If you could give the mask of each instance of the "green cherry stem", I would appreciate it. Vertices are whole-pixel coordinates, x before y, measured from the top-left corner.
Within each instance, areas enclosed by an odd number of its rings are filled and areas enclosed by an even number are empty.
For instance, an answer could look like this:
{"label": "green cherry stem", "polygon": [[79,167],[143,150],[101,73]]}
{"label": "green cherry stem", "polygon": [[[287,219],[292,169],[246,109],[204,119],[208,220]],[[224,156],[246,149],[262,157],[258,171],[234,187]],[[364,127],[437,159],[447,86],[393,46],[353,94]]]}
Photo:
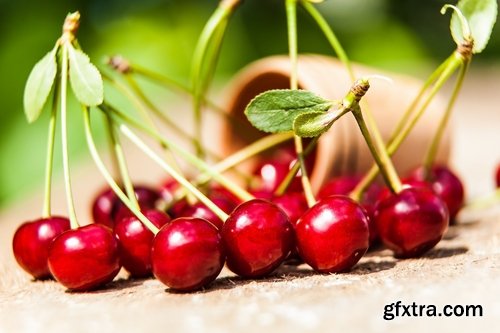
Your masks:
{"label": "green cherry stem", "polygon": [[[463,60],[463,56],[459,52],[455,51],[452,56],[446,60],[446,65],[441,74],[432,87],[418,110],[412,114],[405,127],[398,133],[394,137],[387,146],[387,153],[391,156],[397,151],[399,147],[414,128],[418,121],[423,115],[425,111],[436,95],[444,84],[453,74],[457,68],[461,66]],[[376,178],[379,172],[378,166],[375,163],[355,188],[350,194],[351,198],[359,199],[364,192]]]}
{"label": "green cherry stem", "polygon": [[119,163],[115,152],[114,140],[113,129],[107,115],[105,115],[105,119],[106,119],[105,123],[107,139],[108,144],[109,148],[111,164],[113,171],[112,169],[113,178],[121,184],[121,176]]}
{"label": "green cherry stem", "polygon": [[134,189],[133,184],[130,178],[128,169],[124,154],[118,137],[113,126],[113,120],[110,116],[106,114],[105,117],[106,125],[113,149],[113,154],[114,158],[117,162],[118,167],[121,179],[125,188],[126,193],[133,206],[138,210],[140,210],[140,206],[137,200]]}
{"label": "green cherry stem", "polygon": [[[111,112],[129,124],[141,130],[156,140],[161,144],[168,146],[171,149],[185,158],[186,161],[195,167],[205,172],[227,189],[242,200],[247,201],[255,198],[249,193],[233,183],[216,171],[209,165],[205,162],[181,147],[170,140],[149,129],[138,122],[127,116],[117,110],[106,105],[102,105],[100,109],[104,112]],[[124,126],[123,123],[120,128]]]}
{"label": "green cherry stem", "polygon": [[163,169],[173,178],[180,184],[184,187],[193,195],[204,204],[216,215],[224,222],[229,216],[228,215],[188,181],[188,180],[178,173],[171,167],[142,141],[139,137],[134,134],[128,127],[123,124],[119,125],[120,131],[145,154],[156,163]]}
{"label": "green cherry stem", "polygon": [[394,167],[390,158],[385,149],[385,147],[381,150],[379,150],[374,143],[369,131],[363,118],[363,115],[359,106],[351,111],[352,112],[357,122],[363,136],[378,166],[387,185],[393,193],[397,193],[401,190],[402,186],[401,182]]}
{"label": "green cherry stem", "polygon": [[70,222],[71,228],[75,229],[79,227],[74,205],[71,182],[69,161],[68,152],[67,121],[67,91],[68,69],[69,62],[68,59],[68,51],[66,43],[63,43],[61,50],[62,53],[61,68],[61,123],[62,153],[64,177],[66,194],[66,198]]}
{"label": "green cherry stem", "polygon": [[[291,68],[290,73],[290,89],[298,89],[298,60],[297,31],[297,0],[285,0],[285,5],[287,21],[288,41],[290,64]],[[302,139],[295,134],[294,139],[295,148],[301,172],[301,180],[307,202],[309,207],[313,206],[316,202],[308,175],[304,159]]]}
{"label": "green cherry stem", "polygon": [[57,111],[60,91],[56,80],[54,84],[52,107],[51,114],[49,122],[48,137],[46,158],[45,177],[45,185],[44,200],[43,211],[42,215],[45,219],[51,216],[51,197],[52,179],[53,169],[54,151],[55,141],[57,122]]}
{"label": "green cherry stem", "polygon": [[[202,120],[201,110],[203,106],[203,101],[210,82],[216,67],[219,53],[229,18],[241,1],[242,0],[221,0],[216,10],[211,16],[204,27],[196,46],[192,63],[191,79],[193,96],[193,108],[195,123],[195,134],[198,144],[201,140],[202,134],[202,128],[201,124]],[[203,157],[204,153],[202,147],[197,145],[197,156]]]}
{"label": "green cherry stem", "polygon": [[82,105],[82,107],[84,118],[84,122],[86,139],[89,150],[92,157],[101,174],[102,174],[106,181],[113,191],[119,198],[149,230],[155,234],[160,230],[146,217],[141,212],[131,201],[116,182],[108,171],[101,158],[97,150],[93,137],[91,127],[90,115],[89,110],[86,106]]}
{"label": "green cherry stem", "polygon": [[436,157],[439,146],[453,110],[456,101],[463,84],[465,76],[468,70],[470,62],[470,59],[465,61],[461,67],[450,98],[448,104],[439,124],[428,150],[425,156],[423,165],[426,175],[427,175],[433,164]]}

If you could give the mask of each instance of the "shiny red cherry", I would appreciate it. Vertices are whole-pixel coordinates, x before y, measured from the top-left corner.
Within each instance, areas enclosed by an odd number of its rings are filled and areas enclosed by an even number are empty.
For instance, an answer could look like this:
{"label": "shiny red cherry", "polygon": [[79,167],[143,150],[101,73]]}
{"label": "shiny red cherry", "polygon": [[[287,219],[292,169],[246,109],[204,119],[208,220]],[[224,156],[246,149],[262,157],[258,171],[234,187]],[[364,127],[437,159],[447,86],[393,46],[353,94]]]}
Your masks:
{"label": "shiny red cherry", "polygon": [[175,194],[176,191],[180,188],[180,184],[174,179],[172,178],[168,178],[163,182],[158,191],[159,194],[166,204],[170,204],[174,198]]}
{"label": "shiny red cherry", "polygon": [[297,221],[304,213],[308,208],[307,202],[305,197],[303,193],[299,192],[288,192],[283,195],[278,197],[274,197],[271,201],[284,211],[287,215],[292,225],[296,225]]}
{"label": "shiny red cherry", "polygon": [[51,276],[47,263],[49,248],[53,240],[62,233],[70,229],[70,222],[66,217],[52,216],[47,218],[43,218],[23,223],[15,232],[12,245],[15,259],[22,268],[36,279],[43,279],[50,278]]}
{"label": "shiny red cherry", "polygon": [[106,188],[100,192],[94,201],[92,208],[92,213],[93,221],[96,223],[102,224],[112,228],[114,223],[113,213],[113,209],[118,199],[114,192],[110,188]]}
{"label": "shiny red cherry", "polygon": [[216,279],[224,265],[225,255],[220,234],[216,228],[208,221],[198,218],[178,218],[165,225],[154,238],[151,253],[152,267],[154,275],[157,279],[172,289],[180,291],[192,291],[202,288]]}
{"label": "shiny red cherry", "polygon": [[[119,247],[120,261],[124,268],[129,272],[131,277],[139,278],[146,277],[151,275],[151,260],[150,255],[152,243],[154,235],[136,216],[128,217],[116,222],[113,231],[119,243]],[[170,217],[166,214],[157,210],[147,210],[142,213],[157,227],[161,228],[170,221]]]}
{"label": "shiny red cherry", "polygon": [[296,226],[297,248],[301,258],[315,270],[322,273],[327,273],[347,271],[357,263],[367,250],[369,245],[368,217],[364,209],[357,203],[348,197],[340,196],[330,196],[320,200],[299,219]]}
{"label": "shiny red cherry", "polygon": [[53,242],[49,250],[48,263],[50,271],[55,279],[68,289],[75,291],[86,291],[98,288],[113,280],[120,270],[118,243],[114,236],[109,228],[100,224],[92,224],[72,230],[68,230],[57,237]]}
{"label": "shiny red cherry", "polygon": [[434,164],[426,178],[425,169],[422,167],[418,168],[412,172],[409,178],[421,181],[426,181],[430,182],[432,190],[440,196],[447,206],[450,216],[450,221],[453,221],[464,203],[465,194],[464,187],[459,177],[447,167],[442,165],[435,165]]}
{"label": "shiny red cherry", "polygon": [[[201,218],[206,220],[210,222],[219,230],[221,230],[224,223],[219,217],[210,210],[207,206],[200,202],[196,202],[195,204],[188,206],[180,212],[180,216],[185,217],[192,217]],[[234,204],[223,197],[211,197],[212,202],[214,203],[226,213],[230,213],[235,208]]]}
{"label": "shiny red cherry", "polygon": [[236,274],[246,278],[253,278],[262,277],[270,273],[279,266],[288,255],[294,245],[294,236],[293,227],[284,211],[271,202],[259,199],[253,199],[240,205],[232,212],[222,228],[222,236],[227,255],[227,267]]}
{"label": "shiny red cherry", "polygon": [[447,207],[440,197],[431,190],[424,187],[410,187],[402,190],[379,202],[376,207],[374,216],[381,239],[386,246],[394,251],[396,257],[404,258],[413,257],[417,257],[431,249],[440,241],[447,228],[449,221],[449,215]]}
{"label": "shiny red cherry", "polygon": [[[325,184],[320,190],[317,197],[320,199],[333,195],[349,195],[355,188],[362,179],[362,177],[358,175],[346,175],[334,178]],[[373,217],[374,207],[380,196],[383,189],[383,187],[377,183],[372,183],[363,194],[360,203],[365,210],[369,218],[370,245],[377,243],[379,238],[377,229]],[[387,195],[391,193],[387,189]]]}

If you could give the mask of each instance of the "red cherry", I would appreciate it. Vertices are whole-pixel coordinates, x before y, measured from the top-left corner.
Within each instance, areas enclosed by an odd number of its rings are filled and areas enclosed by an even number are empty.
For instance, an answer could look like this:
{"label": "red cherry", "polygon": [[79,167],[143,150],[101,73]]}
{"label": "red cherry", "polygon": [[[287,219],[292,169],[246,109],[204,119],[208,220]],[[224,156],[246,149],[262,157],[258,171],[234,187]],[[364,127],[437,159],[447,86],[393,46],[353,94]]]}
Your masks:
{"label": "red cherry", "polygon": [[243,277],[250,278],[262,277],[270,273],[279,266],[288,255],[294,245],[294,236],[293,227],[285,213],[281,209],[271,202],[259,199],[253,199],[240,205],[232,212],[222,228],[222,235],[227,255],[227,265],[230,270]]}
{"label": "red cherry", "polygon": [[[221,230],[224,222],[205,205],[200,202],[198,202],[190,206],[187,206],[180,214],[180,216],[187,217],[192,217],[201,218],[206,220],[210,222],[219,230]],[[211,197],[211,200],[220,208],[225,212],[229,213],[235,208],[234,204],[223,197]]]}
{"label": "red cherry", "polygon": [[47,263],[49,248],[53,240],[62,233],[70,229],[70,222],[66,217],[52,216],[53,217],[43,218],[23,223],[15,232],[13,240],[13,252],[16,260],[22,268],[36,279],[43,279],[50,278],[51,276]]}
{"label": "red cherry", "polygon": [[[347,175],[332,179],[321,188],[318,194],[318,199],[326,198],[326,197],[334,195],[349,195],[355,188],[362,179],[362,177],[358,175]],[[374,207],[380,196],[384,188],[377,183],[372,183],[363,194],[360,203],[365,210],[369,218],[369,224],[370,245],[376,244],[379,238],[377,229],[373,217]],[[391,193],[387,190],[387,196]]]}
{"label": "red cherry", "polygon": [[[114,227],[114,233],[119,243],[119,251],[121,264],[129,272],[131,277],[146,277],[151,275],[151,260],[150,255],[152,243],[154,236],[152,232],[146,228],[138,218],[134,217],[127,217],[117,222]],[[142,213],[157,227],[160,228],[164,225],[170,222],[170,217],[166,214],[160,211],[154,210],[148,210]]]}
{"label": "red cherry", "polygon": [[[448,208],[450,216],[450,220],[453,221],[464,203],[465,191],[461,181],[447,166],[435,165],[431,169],[427,178],[431,185],[432,190],[444,201]],[[420,167],[412,172],[409,178],[419,181],[426,181],[424,167]]]}
{"label": "red cherry", "polygon": [[[156,203],[160,198],[160,195],[154,189],[144,186],[135,186],[134,189],[136,196],[138,202],[141,210],[155,209]],[[117,200],[114,209],[113,207],[114,217],[114,223],[126,217],[130,217],[135,215],[119,200]]]}
{"label": "red cherry", "polygon": [[305,197],[303,193],[297,192],[289,192],[281,196],[273,198],[272,201],[275,204],[285,212],[289,218],[290,221],[294,227],[298,220],[304,213],[308,208],[307,202]]}
{"label": "red cherry", "polygon": [[394,251],[396,257],[404,258],[411,257],[417,257],[434,247],[441,239],[448,226],[449,218],[449,214],[445,204],[432,190],[422,187],[407,188],[379,202],[376,207],[374,216],[381,239],[386,246]]}
{"label": "red cherry", "polygon": [[356,264],[368,249],[369,239],[368,218],[364,209],[357,203],[348,197],[340,196],[331,196],[320,200],[301,217],[296,225],[297,249],[304,261],[317,271],[323,273],[341,272],[348,270]]}
{"label": "red cherry", "polygon": [[192,291],[202,288],[216,279],[224,265],[225,256],[220,235],[218,231],[212,224],[205,220],[197,218],[178,218],[163,227],[158,233],[153,241],[151,256],[153,273],[157,279],[172,289],[182,291]]}
{"label": "red cherry", "polygon": [[500,163],[497,167],[496,172],[496,184],[497,188],[500,187]]}
{"label": "red cherry", "polygon": [[70,290],[79,291],[85,291],[98,288],[113,280],[120,270],[118,243],[111,231],[108,227],[98,224],[92,224],[72,230],[69,230],[63,233],[54,240],[49,250],[48,263],[50,271],[56,280]]}
{"label": "red cherry", "polygon": [[94,201],[92,208],[92,214],[94,222],[105,225],[112,228],[114,223],[113,214],[113,209],[115,204],[118,199],[114,192],[110,188],[106,188],[100,192]]}
{"label": "red cherry", "polygon": [[174,198],[175,193],[180,187],[180,185],[175,179],[171,178],[167,178],[160,187],[158,191],[159,194],[162,199],[168,204],[170,204]]}

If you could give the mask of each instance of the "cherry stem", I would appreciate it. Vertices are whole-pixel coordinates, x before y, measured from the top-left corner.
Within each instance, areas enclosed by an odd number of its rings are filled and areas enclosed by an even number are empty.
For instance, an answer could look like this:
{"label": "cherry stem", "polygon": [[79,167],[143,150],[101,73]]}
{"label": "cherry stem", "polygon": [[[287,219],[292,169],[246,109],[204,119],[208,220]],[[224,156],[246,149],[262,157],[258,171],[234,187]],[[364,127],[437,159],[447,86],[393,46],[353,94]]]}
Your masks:
{"label": "cherry stem", "polygon": [[[194,96],[191,88],[171,78],[138,65],[130,63],[119,56],[114,56],[110,58],[109,63],[116,69],[122,61],[126,61],[126,69],[124,70],[117,69],[120,73],[127,74],[136,74],[142,76],[147,79],[157,82],[167,89],[175,90],[190,96]],[[218,105],[204,96],[202,103],[208,107],[208,109],[223,117],[232,123],[233,125],[251,127],[251,125],[246,121],[229,113],[224,111],[222,107]],[[190,136],[189,139],[194,140],[195,138]],[[178,133],[183,136],[187,132],[183,132],[184,134]],[[177,127],[177,129],[182,130],[181,128]],[[113,60],[118,57],[120,59]],[[211,153],[208,150],[207,153]]]}
{"label": "cherry stem", "polygon": [[348,72],[352,82],[356,81],[355,80],[355,75],[350,61],[346,53],[331,27],[321,14],[315,7],[315,6],[306,0],[300,0],[300,3],[302,6],[309,14],[317,24],[320,29],[323,33],[341,62],[342,62]]}
{"label": "cherry stem", "polygon": [[107,169],[99,155],[93,137],[91,127],[90,114],[88,108],[82,104],[84,119],[85,132],[87,144],[91,155],[96,165],[110,187],[113,191],[124,204],[127,208],[131,210],[134,215],[155,235],[159,230],[132,202],[122,190],[118,184],[115,181]]}
{"label": "cherry stem", "polygon": [[[148,111],[140,99],[136,97],[134,93],[126,86],[120,82],[111,78],[106,75],[102,75],[106,79],[126,96],[132,103],[140,114],[143,119],[148,123],[150,127],[153,131],[158,132],[158,128],[153,120],[150,116]],[[167,158],[171,161],[175,168],[179,171],[181,170],[175,158],[169,151],[166,147],[162,146],[163,149]]]}
{"label": "cherry stem", "polygon": [[[202,141],[202,115],[201,111],[204,103],[206,91],[208,90],[209,84],[214,74],[223,39],[230,15],[233,13],[240,1],[238,0],[224,0],[219,3],[217,8],[211,16],[204,27],[196,46],[192,63],[191,79],[193,96],[193,108],[195,123],[195,135],[198,143]],[[204,152],[199,143],[196,147],[197,156],[204,157]]]}
{"label": "cherry stem", "polygon": [[106,120],[105,122],[107,137],[108,140],[111,163],[113,170],[114,179],[120,182],[121,182],[121,174],[118,160],[115,151],[114,141],[113,134],[113,129],[107,115],[105,115]]}
{"label": "cherry stem", "polygon": [[171,149],[185,158],[187,162],[191,164],[200,170],[202,170],[210,175],[214,179],[236,196],[245,202],[254,198],[254,196],[232,182],[218,172],[217,172],[209,165],[205,162],[168,139],[153,131],[131,118],[125,115],[117,110],[106,105],[102,105],[100,109],[104,112],[110,111],[127,123],[141,130],[162,144],[167,146]]}
{"label": "cherry stem", "polygon": [[66,41],[61,48],[62,53],[61,86],[61,124],[62,152],[63,166],[65,185],[67,205],[70,221],[70,225],[73,230],[79,227],[74,205],[74,201],[72,191],[69,162],[68,151],[67,122],[67,90],[68,68],[68,51]]}
{"label": "cherry stem", "polygon": [[461,67],[450,98],[446,109],[441,119],[437,129],[424,159],[424,168],[425,176],[426,178],[432,166],[436,157],[438,149],[446,128],[448,124],[455,104],[458,96],[463,84],[465,76],[469,67],[470,60],[465,60]]}
{"label": "cherry stem", "polygon": [[106,114],[106,125],[109,130],[109,135],[113,148],[113,155],[118,164],[119,172],[127,195],[133,206],[138,210],[140,210],[140,206],[137,200],[135,193],[134,187],[130,177],[127,165],[123,151],[118,137],[113,126],[113,121],[111,117]]}
{"label": "cherry stem", "polygon": [[[398,133],[394,135],[393,132],[393,140],[390,140],[386,149],[389,156],[393,155],[412,130],[424,113],[428,106],[447,80],[451,77],[457,68],[462,64],[463,58],[458,52],[454,52],[452,56],[445,61],[446,65],[441,74],[431,89],[426,98],[418,110],[412,114],[405,127]],[[378,166],[375,163],[356,187],[350,194],[351,197],[358,200],[364,192],[376,178],[379,172]]]}
{"label": "cherry stem", "polygon": [[351,111],[352,112],[358,124],[358,125],[371,153],[377,164],[388,187],[393,193],[397,193],[401,190],[402,186],[401,182],[399,178],[392,162],[384,147],[380,151],[374,143],[369,131],[363,118],[363,115],[359,106]]}
{"label": "cherry stem", "polygon": [[60,91],[56,80],[53,93],[53,97],[51,114],[49,122],[48,137],[46,157],[45,178],[45,184],[44,201],[42,215],[45,219],[51,216],[51,203],[52,181],[53,168],[54,152],[55,141],[57,122],[57,110]]}
{"label": "cherry stem", "polygon": [[121,132],[150,158],[162,168],[173,178],[180,184],[184,187],[199,200],[204,204],[218,217],[223,221],[224,221],[230,216],[221,209],[200,191],[195,187],[186,179],[178,173],[171,167],[161,158],[146,144],[127,127],[123,123],[119,127]]}
{"label": "cherry stem", "polygon": [[[288,42],[290,63],[291,67],[290,74],[290,88],[294,90],[298,89],[298,66],[297,27],[297,0],[285,0],[285,5],[287,20]],[[304,159],[302,139],[295,134],[294,139],[295,148],[301,171],[301,180],[305,196],[309,207],[313,206],[316,202],[308,175]]]}

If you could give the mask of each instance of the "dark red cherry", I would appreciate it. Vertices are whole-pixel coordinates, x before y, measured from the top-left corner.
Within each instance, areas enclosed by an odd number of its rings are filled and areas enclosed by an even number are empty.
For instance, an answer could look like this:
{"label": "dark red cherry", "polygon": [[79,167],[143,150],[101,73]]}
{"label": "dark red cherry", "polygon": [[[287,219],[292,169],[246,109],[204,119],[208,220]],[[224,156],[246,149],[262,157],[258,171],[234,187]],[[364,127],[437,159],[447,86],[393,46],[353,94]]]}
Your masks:
{"label": "dark red cherry", "polygon": [[357,263],[367,250],[369,245],[368,217],[364,209],[357,203],[348,197],[340,196],[330,196],[320,200],[312,207],[304,213],[297,223],[295,230],[297,239],[297,248],[301,258],[315,270],[322,273],[327,273],[347,271]]}
{"label": "dark red cherry", "polygon": [[222,228],[222,236],[227,255],[227,265],[230,270],[243,277],[250,278],[262,277],[270,273],[280,265],[290,252],[294,245],[294,236],[293,227],[284,211],[271,202],[259,199],[253,199],[240,205],[232,212]]}
{"label": "dark red cherry", "polygon": [[284,211],[287,215],[292,225],[296,225],[297,221],[304,213],[308,208],[307,202],[305,197],[303,193],[299,192],[288,192],[283,195],[278,197],[274,197],[271,201]]}
{"label": "dark red cherry", "polygon": [[47,263],[49,248],[53,240],[62,233],[70,229],[70,222],[66,217],[52,216],[53,217],[43,218],[23,223],[15,232],[12,245],[15,259],[22,268],[36,279],[43,279],[50,278],[51,276]]}
{"label": "dark red cherry", "polygon": [[431,190],[424,187],[409,187],[379,202],[376,207],[374,216],[381,239],[386,246],[394,251],[396,257],[404,258],[413,257],[417,257],[434,247],[441,239],[448,226],[449,220],[449,215],[447,207],[440,197]]}
{"label": "dark red cherry", "polygon": [[159,194],[166,204],[170,204],[174,198],[175,194],[176,191],[180,188],[180,184],[174,179],[172,178],[168,178],[163,182],[158,191]]}
{"label": "dark red cherry", "polygon": [[92,224],[72,230],[68,230],[57,237],[53,242],[49,250],[48,263],[50,271],[56,280],[69,289],[75,291],[86,291],[98,288],[113,280],[120,270],[118,243],[111,230],[107,227],[100,224]]}
{"label": "dark red cherry", "polygon": [[100,192],[94,201],[92,208],[92,213],[93,221],[96,223],[102,224],[112,228],[114,223],[113,213],[113,209],[118,199],[114,192],[110,188],[106,188]]}
{"label": "dark red cherry", "polygon": [[178,218],[163,227],[154,238],[151,255],[153,273],[157,279],[172,289],[180,291],[192,291],[202,288],[216,279],[224,265],[225,255],[220,234],[216,228],[208,221],[198,218]]}
{"label": "dark red cherry", "polygon": [[[138,202],[141,209],[142,210],[154,209],[158,200],[160,199],[160,194],[153,189],[145,186],[135,186],[134,189],[136,196]],[[114,222],[118,221],[126,217],[134,216],[132,212],[118,199],[114,208]]]}
{"label": "dark red cherry", "polygon": [[464,187],[461,181],[456,174],[451,171],[448,167],[440,165],[436,165],[431,168],[427,178],[423,167],[418,168],[412,172],[409,178],[421,181],[429,181],[434,192],[440,196],[447,206],[450,216],[450,220],[453,221],[464,203]]}
{"label": "dark red cherry", "polygon": [[496,172],[496,184],[497,188],[500,187],[500,163],[497,167]]}
{"label": "dark red cherry", "polygon": [[[116,222],[114,229],[114,233],[119,243],[119,251],[121,264],[130,274],[130,276],[137,278],[151,276],[151,260],[150,255],[152,243],[154,236],[152,232],[144,226],[142,222],[136,217],[128,217]],[[170,217],[166,214],[157,210],[148,210],[142,213],[157,227],[161,228],[170,221]]]}

